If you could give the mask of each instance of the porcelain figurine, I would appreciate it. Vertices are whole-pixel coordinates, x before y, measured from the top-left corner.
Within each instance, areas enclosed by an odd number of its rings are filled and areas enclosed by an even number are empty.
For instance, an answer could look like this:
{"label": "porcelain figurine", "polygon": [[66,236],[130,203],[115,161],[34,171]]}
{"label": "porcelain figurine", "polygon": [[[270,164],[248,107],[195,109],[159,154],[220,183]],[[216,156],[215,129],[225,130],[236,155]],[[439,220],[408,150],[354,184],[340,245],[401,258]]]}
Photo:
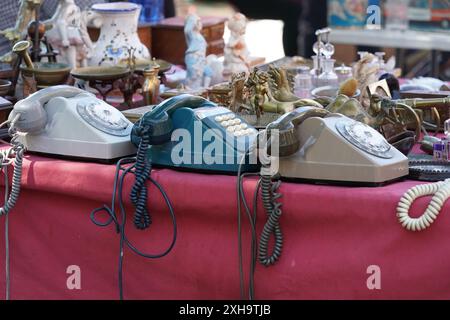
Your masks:
{"label": "porcelain figurine", "polygon": [[88,65],[93,66],[112,66],[116,65],[120,62],[126,60],[128,56],[128,48],[135,48],[135,56],[137,60],[151,60],[149,49],[140,41],[138,34],[138,19],[142,6],[133,3],[125,2],[115,2],[113,3],[102,3],[94,4],[91,8],[95,15],[92,19],[95,19],[97,23],[101,26],[100,33],[98,40],[93,46],[92,56],[88,60]]}
{"label": "porcelain figurine", "polygon": [[228,24],[228,28],[230,31],[230,37],[228,42],[225,47],[224,52],[224,76],[229,78],[232,74],[237,73],[244,72],[248,74],[249,70],[249,53],[245,42],[246,22],[246,17],[240,13],[236,13],[229,19]]}
{"label": "porcelain figurine", "polygon": [[212,71],[207,64],[206,57],[207,42],[201,33],[202,27],[202,23],[200,17],[194,13],[190,13],[186,18],[185,22],[184,31],[186,41],[187,49],[185,53],[185,61],[187,74],[186,77],[185,86],[189,89],[198,89],[204,87],[208,87],[211,83]]}
{"label": "porcelain figurine", "polygon": [[74,0],[60,0],[60,1],[54,14],[50,19],[44,22],[47,25],[52,25],[51,29],[46,33],[47,39],[52,46],[60,51],[58,58],[61,62],[66,63],[72,68],[87,66],[87,59],[90,57],[93,47],[91,40],[88,35],[86,26],[87,22],[87,12],[81,12],[80,8],[76,5]]}
{"label": "porcelain figurine", "polygon": [[[0,35],[4,35],[11,43],[11,45],[22,39],[26,38],[28,24],[34,19],[35,15],[35,8],[41,4],[43,0],[19,0],[19,10],[16,22],[14,27],[8,28],[4,30],[0,30]],[[13,57],[12,52],[9,52],[0,57],[0,62],[6,62],[10,63]]]}

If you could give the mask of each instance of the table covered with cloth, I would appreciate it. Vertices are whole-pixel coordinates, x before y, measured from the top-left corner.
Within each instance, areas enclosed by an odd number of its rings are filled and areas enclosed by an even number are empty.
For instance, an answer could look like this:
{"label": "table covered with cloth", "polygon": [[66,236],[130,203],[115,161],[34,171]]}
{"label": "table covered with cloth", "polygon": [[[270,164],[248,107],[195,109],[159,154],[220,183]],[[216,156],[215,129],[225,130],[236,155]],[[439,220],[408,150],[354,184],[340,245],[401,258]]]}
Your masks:
{"label": "table covered with cloth", "polygon": [[[267,267],[257,264],[255,272],[255,299],[408,299],[413,298],[450,299],[450,201],[446,203],[434,224],[423,232],[413,232],[403,229],[396,218],[396,206],[403,193],[420,182],[405,180],[380,187],[350,187],[283,182],[280,188],[283,213],[280,222],[284,238],[284,246],[280,260],[273,266]],[[118,269],[119,237],[114,224],[101,228],[90,220],[91,210],[111,202],[115,166],[50,158],[27,154],[23,165],[22,188],[19,200],[9,215],[9,249],[12,299],[118,299]],[[240,299],[238,256],[236,176],[182,172],[166,169],[154,169],[151,176],[162,185],[173,205],[178,228],[177,241],[172,251],[165,257],[153,260],[145,259],[125,248],[123,271],[123,290],[125,299]],[[171,243],[172,224],[164,199],[153,184],[148,186],[148,203],[152,217],[150,229],[138,230],[133,225],[133,209],[129,196],[134,177],[131,173],[125,180],[123,193],[127,211],[126,235],[140,250],[151,253],[162,251]],[[5,268],[4,215],[0,220],[0,299],[5,295]],[[248,278],[250,231],[247,217],[243,215],[242,224],[245,283]],[[417,199],[411,210],[412,216],[417,216],[425,210],[431,197]],[[242,185],[250,203],[258,180],[248,177]],[[257,215],[257,232],[259,236],[267,218],[260,200]],[[73,265],[78,269],[79,290],[69,285],[73,278]]]}

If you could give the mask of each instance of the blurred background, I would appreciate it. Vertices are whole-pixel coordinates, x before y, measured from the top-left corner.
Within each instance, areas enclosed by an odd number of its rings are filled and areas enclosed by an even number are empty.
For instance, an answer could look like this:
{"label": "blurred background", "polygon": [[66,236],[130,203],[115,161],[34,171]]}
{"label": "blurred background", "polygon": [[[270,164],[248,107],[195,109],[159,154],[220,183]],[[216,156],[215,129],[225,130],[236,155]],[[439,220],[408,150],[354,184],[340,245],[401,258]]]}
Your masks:
{"label": "blurred background", "polygon": [[[220,17],[229,18],[234,12],[239,11],[246,15],[249,20],[246,36],[247,44],[252,56],[263,57],[268,62],[287,56],[302,56],[309,59],[313,55],[312,46],[317,39],[314,34],[315,30],[330,25],[333,29],[329,39],[335,46],[334,58],[339,62],[350,64],[356,60],[358,51],[382,51],[386,53],[385,60],[394,55],[405,77],[433,75],[444,80],[450,80],[450,0],[260,0],[256,1],[240,0],[131,0],[142,5],[141,22],[153,25],[173,16],[184,17],[194,7],[200,16]],[[20,0],[2,0],[3,9],[0,13],[0,30],[12,26],[16,20]],[[53,13],[59,0],[43,0],[41,11],[41,20],[50,17]],[[104,2],[108,0],[74,0],[84,10],[93,3]],[[3,36],[0,36],[0,54],[8,50],[10,45]],[[227,41],[229,33],[226,27],[223,36]],[[151,37],[149,30],[147,34],[140,34],[140,37]]]}

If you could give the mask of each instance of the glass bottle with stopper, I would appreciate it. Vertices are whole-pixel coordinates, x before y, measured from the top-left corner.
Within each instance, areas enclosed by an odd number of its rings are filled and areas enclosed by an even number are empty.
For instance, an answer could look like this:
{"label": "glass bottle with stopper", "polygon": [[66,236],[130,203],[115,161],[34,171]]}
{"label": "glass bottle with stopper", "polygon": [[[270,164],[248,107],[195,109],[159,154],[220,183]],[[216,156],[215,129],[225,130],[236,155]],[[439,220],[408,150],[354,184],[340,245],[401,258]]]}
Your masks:
{"label": "glass bottle with stopper", "polygon": [[338,82],[338,77],[336,73],[334,71],[334,66],[335,60],[333,59],[326,58],[324,59],[323,60],[323,72],[319,75],[318,80],[318,85],[321,86],[327,86],[338,87],[339,83]]}
{"label": "glass bottle with stopper", "polygon": [[295,81],[294,92],[297,97],[304,98],[309,98],[312,87],[312,77],[310,72],[310,68],[307,66],[301,66],[296,69],[297,73],[295,77]]}
{"label": "glass bottle with stopper", "polygon": [[[333,45],[329,42],[329,35],[332,29],[328,28],[324,28],[316,31],[315,34],[317,36],[317,40],[313,46],[313,50],[316,55],[312,57],[314,65],[312,72],[312,82],[315,87],[319,86],[319,77],[324,73],[325,65],[325,60],[329,60],[334,53],[335,49]],[[333,74],[334,72],[332,69],[331,71]],[[328,61],[328,66],[330,63]]]}
{"label": "glass bottle with stopper", "polygon": [[352,68],[347,66],[344,64],[342,64],[342,65],[335,68],[334,69],[334,70],[337,75],[339,84],[353,77],[352,72]]}

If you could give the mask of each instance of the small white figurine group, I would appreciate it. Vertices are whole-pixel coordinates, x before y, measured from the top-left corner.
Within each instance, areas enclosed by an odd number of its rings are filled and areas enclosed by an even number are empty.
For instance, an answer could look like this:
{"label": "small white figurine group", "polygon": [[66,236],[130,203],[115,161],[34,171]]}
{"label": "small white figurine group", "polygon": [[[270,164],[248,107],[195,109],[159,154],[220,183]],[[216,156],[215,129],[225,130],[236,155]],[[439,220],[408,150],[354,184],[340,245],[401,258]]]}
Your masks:
{"label": "small white figurine group", "polygon": [[67,63],[70,67],[75,68],[78,66],[87,67],[87,59],[92,51],[93,45],[87,31],[87,11],[82,12],[78,6],[76,5],[74,0],[61,0],[58,4],[56,11],[50,19],[44,22],[45,24],[54,26],[46,33],[49,42],[58,50],[63,61],[62,62]]}
{"label": "small white figurine group", "polygon": [[218,67],[217,57],[213,55],[206,56],[207,42],[201,33],[202,27],[202,23],[200,17],[194,13],[191,13],[186,17],[184,30],[187,47],[185,54],[185,62],[187,74],[185,84],[188,89],[195,89],[204,88],[230,78],[232,74],[243,72],[249,73],[249,54],[245,42],[246,18],[243,14],[239,13],[234,14],[228,21],[228,27],[230,31],[230,37],[224,51],[224,62]]}

